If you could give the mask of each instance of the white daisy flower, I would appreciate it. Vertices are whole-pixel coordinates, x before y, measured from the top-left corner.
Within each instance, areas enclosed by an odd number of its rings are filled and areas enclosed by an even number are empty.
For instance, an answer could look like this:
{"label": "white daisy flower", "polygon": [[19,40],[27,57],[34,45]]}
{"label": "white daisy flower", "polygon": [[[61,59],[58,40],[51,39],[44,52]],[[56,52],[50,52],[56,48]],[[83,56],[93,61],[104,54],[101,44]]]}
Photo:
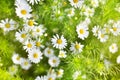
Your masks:
{"label": "white daisy flower", "polygon": [[97,37],[98,35],[98,31],[99,33],[100,27],[98,26],[94,26],[92,29],[93,35]]}
{"label": "white daisy flower", "polygon": [[26,29],[30,30],[34,28],[35,26],[35,24],[37,24],[34,20],[30,19],[29,20],[25,20],[25,24],[24,25]]}
{"label": "white daisy flower", "polygon": [[95,8],[99,6],[99,1],[97,0],[91,0],[91,5]]}
{"label": "white daisy flower", "polygon": [[50,58],[50,57],[54,56],[54,50],[50,48],[46,48],[44,51],[44,54],[45,56]]}
{"label": "white daisy flower", "polygon": [[34,79],[37,80],[47,80],[47,76],[42,76],[40,77],[38,76]]}
{"label": "white daisy flower", "polygon": [[30,4],[35,5],[33,4],[37,4],[42,0],[27,0]]}
{"label": "white daisy flower", "polygon": [[67,16],[70,17],[74,16],[75,14],[75,9],[73,8],[69,8],[71,9],[66,9],[65,12],[67,12]]}
{"label": "white daisy flower", "polygon": [[120,25],[119,27],[120,24],[116,23],[114,24],[113,25],[111,30],[110,28],[110,30],[114,36],[118,36],[120,33]]}
{"label": "white daisy flower", "polygon": [[24,30],[19,30],[19,31],[15,33],[16,40],[17,40],[22,43],[27,39],[28,35],[26,31]]}
{"label": "white daisy flower", "polygon": [[47,79],[45,80],[56,80],[56,75],[54,74],[49,74],[48,76],[47,74]]}
{"label": "white daisy flower", "polygon": [[117,58],[116,62],[119,64],[120,64],[120,54]]}
{"label": "white daisy flower", "polygon": [[23,45],[24,51],[25,49],[27,53],[28,52],[35,48],[35,42],[31,40],[28,39],[28,41],[27,39],[24,43],[24,47]]}
{"label": "white daisy flower", "polygon": [[42,55],[41,51],[38,49],[33,49],[33,50],[29,52],[28,57],[31,62],[35,63],[39,63],[42,58],[43,58]]}
{"label": "white daisy flower", "polygon": [[77,33],[79,38],[83,40],[88,37],[89,34],[88,27],[87,25],[82,23],[82,24],[77,25],[76,30]]}
{"label": "white daisy flower", "polygon": [[21,59],[21,65],[20,63],[21,67],[25,70],[28,70],[31,66],[31,64],[29,60],[24,58]]}
{"label": "white daisy flower", "polygon": [[106,42],[108,40],[109,36],[107,35],[106,34],[104,30],[100,30],[98,33],[98,39],[100,39],[100,42]]}
{"label": "white daisy flower", "polygon": [[42,45],[42,40],[41,39],[37,39],[36,41],[35,39],[35,44],[36,48],[40,49],[38,48],[44,48],[44,45]]}
{"label": "white daisy flower", "polygon": [[64,71],[63,69],[59,69],[56,73],[57,78],[62,78]]}
{"label": "white daisy flower", "polygon": [[14,65],[13,65],[9,67],[9,71],[8,71],[11,75],[15,75],[16,74],[18,70],[18,66]]}
{"label": "white daisy flower", "polygon": [[67,46],[67,42],[63,35],[60,37],[57,33],[55,37],[54,35],[52,39],[51,40],[54,48],[55,47],[59,49],[62,49],[66,47]]}
{"label": "white daisy flower", "polygon": [[10,19],[6,18],[8,19],[2,20],[1,19],[0,28],[1,28],[5,31],[3,32],[8,32],[12,30],[15,30],[18,26],[16,22],[14,20]]}
{"label": "white daisy flower", "polygon": [[60,59],[58,57],[54,56],[52,57],[50,57],[48,61],[48,63],[49,63],[51,67],[55,67],[59,66],[60,62]]}
{"label": "white daisy flower", "polygon": [[30,6],[26,4],[27,5],[22,5],[15,8],[16,9],[16,13],[19,18],[27,19],[32,17],[32,15],[30,14],[32,11],[31,7]]}
{"label": "white daisy flower", "polygon": [[82,43],[74,42],[76,43],[72,43],[70,49],[72,52],[73,50],[73,54],[74,53],[78,52],[81,53],[84,46],[85,45],[80,44]]}
{"label": "white daisy flower", "polygon": [[36,37],[42,36],[45,32],[45,30],[46,30],[42,24],[38,25],[40,26],[35,26],[33,29],[33,36]]}
{"label": "white daisy flower", "polygon": [[109,47],[109,51],[112,53],[116,53],[118,51],[118,47],[116,43],[114,43],[110,46]]}
{"label": "white daisy flower", "polygon": [[20,58],[19,54],[14,53],[12,57],[12,60],[14,64],[20,64],[21,62],[21,56]]}
{"label": "white daisy flower", "polygon": [[93,8],[87,7],[86,6],[85,12],[83,12],[85,16],[90,17],[92,17],[93,16],[95,11],[94,10]]}
{"label": "white daisy flower", "polygon": [[61,58],[66,58],[67,57],[66,52],[67,51],[61,50],[60,49],[58,57]]}
{"label": "white daisy flower", "polygon": [[110,28],[111,28],[109,24],[105,24],[103,29],[105,32],[105,33],[109,34],[110,32]]}
{"label": "white daisy flower", "polygon": [[70,4],[74,7],[77,8],[81,8],[83,3],[84,3],[84,0],[69,0]]}

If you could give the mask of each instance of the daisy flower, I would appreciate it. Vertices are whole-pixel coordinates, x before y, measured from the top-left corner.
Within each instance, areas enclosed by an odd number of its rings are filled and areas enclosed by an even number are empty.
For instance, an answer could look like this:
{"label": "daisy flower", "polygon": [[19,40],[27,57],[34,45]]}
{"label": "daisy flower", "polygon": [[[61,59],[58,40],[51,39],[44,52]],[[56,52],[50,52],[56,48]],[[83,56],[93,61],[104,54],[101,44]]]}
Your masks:
{"label": "daisy flower", "polygon": [[14,65],[13,65],[9,67],[9,71],[8,72],[12,75],[16,74],[18,70],[18,66]]}
{"label": "daisy flower", "polygon": [[31,66],[31,64],[29,60],[24,58],[21,59],[21,65],[20,63],[21,67],[25,70],[28,70]]}
{"label": "daisy flower", "polygon": [[120,33],[120,25],[119,27],[120,24],[116,23],[114,25],[113,23],[112,29],[110,29],[111,32],[114,36],[118,36]]}
{"label": "daisy flower", "polygon": [[84,3],[84,0],[69,0],[70,4],[74,7],[77,8],[81,8],[83,3]]}
{"label": "daisy flower", "polygon": [[66,52],[67,51],[61,50],[60,49],[58,57],[61,58],[66,58],[67,57]]}
{"label": "daisy flower", "polygon": [[98,35],[98,31],[99,33],[100,27],[98,26],[94,26],[92,29],[93,35],[97,37]]}
{"label": "daisy flower", "polygon": [[117,58],[116,62],[119,64],[120,64],[120,54]]}
{"label": "daisy flower", "polygon": [[89,34],[88,27],[86,24],[79,24],[78,26],[77,24],[76,31],[77,33],[79,38],[83,40],[88,37]]}
{"label": "daisy flower", "polygon": [[107,36],[104,30],[100,30],[98,33],[98,39],[100,39],[100,42],[106,42],[109,37],[108,34]]}
{"label": "daisy flower", "polygon": [[46,78],[48,77],[46,76],[40,76],[42,77],[37,76],[35,80],[48,80]]}
{"label": "daisy flower", "polygon": [[14,64],[20,64],[21,62],[21,56],[20,58],[19,54],[14,53],[12,57],[12,60]]}
{"label": "daisy flower", "polygon": [[38,25],[40,26],[35,26],[33,29],[33,36],[38,37],[43,35],[45,31],[46,30],[42,24]]}
{"label": "daisy flower", "polygon": [[35,44],[36,48],[44,48],[44,45],[42,45],[42,40],[41,39],[37,39],[36,41],[35,39]]}
{"label": "daisy flower", "polygon": [[45,80],[56,80],[56,75],[54,74],[49,74],[48,76],[47,74],[47,79]]}
{"label": "daisy flower", "polygon": [[35,44],[34,41],[28,39],[28,41],[27,39],[24,43],[24,47],[23,45],[24,51],[25,49],[27,53],[28,52],[35,48]]}
{"label": "daisy flower", "polygon": [[77,52],[81,53],[84,46],[85,45],[80,44],[82,43],[74,42],[76,43],[72,43],[70,49],[72,51],[75,53]]}
{"label": "daisy flower", "polygon": [[54,56],[52,57],[50,57],[48,61],[48,63],[49,63],[51,67],[57,67],[60,63],[60,59],[58,57]]}
{"label": "daisy flower", "polygon": [[67,46],[67,42],[63,35],[60,37],[57,33],[55,37],[54,35],[52,39],[51,40],[54,48],[55,47],[59,49],[62,49],[66,47]]}
{"label": "daisy flower", "polygon": [[30,4],[35,5],[33,4],[37,4],[42,0],[27,0]]}
{"label": "daisy flower", "polygon": [[103,29],[105,32],[105,33],[109,34],[110,32],[110,28],[111,28],[109,24],[105,24]]}
{"label": "daisy flower", "polygon": [[15,33],[16,40],[17,40],[22,43],[23,42],[27,39],[28,35],[26,31],[24,30],[19,30],[19,31]]}
{"label": "daisy flower", "polygon": [[27,5],[22,5],[15,8],[16,9],[16,13],[19,18],[27,19],[32,17],[32,15],[30,14],[32,11],[31,7],[30,6],[26,4]]}
{"label": "daisy flower", "polygon": [[118,51],[118,47],[116,43],[114,43],[110,46],[109,47],[109,51],[112,53],[116,53]]}
{"label": "daisy flower", "polygon": [[54,56],[54,50],[50,48],[46,48],[44,51],[44,55],[47,57],[51,57]]}
{"label": "daisy flower", "polygon": [[57,74],[57,78],[61,78],[63,76],[64,70],[63,69],[59,69],[56,73]]}
{"label": "daisy flower", "polygon": [[33,49],[33,50],[29,52],[28,57],[31,62],[35,63],[39,63],[42,58],[43,58],[42,55],[41,51],[38,49]]}
{"label": "daisy flower", "polygon": [[95,8],[99,6],[99,1],[97,0],[91,0],[91,5]]}
{"label": "daisy flower", "polygon": [[93,16],[95,11],[94,10],[93,8],[87,7],[86,8],[84,14],[84,15],[88,17],[92,17]]}
{"label": "daisy flower", "polygon": [[73,8],[69,8],[71,9],[67,9],[64,11],[68,13],[67,16],[70,17],[74,16],[75,14],[75,9]]}
{"label": "daisy flower", "polygon": [[1,28],[5,31],[3,32],[8,32],[12,30],[15,30],[18,26],[16,22],[14,20],[10,19],[6,18],[8,19],[2,20],[1,19],[0,28]]}

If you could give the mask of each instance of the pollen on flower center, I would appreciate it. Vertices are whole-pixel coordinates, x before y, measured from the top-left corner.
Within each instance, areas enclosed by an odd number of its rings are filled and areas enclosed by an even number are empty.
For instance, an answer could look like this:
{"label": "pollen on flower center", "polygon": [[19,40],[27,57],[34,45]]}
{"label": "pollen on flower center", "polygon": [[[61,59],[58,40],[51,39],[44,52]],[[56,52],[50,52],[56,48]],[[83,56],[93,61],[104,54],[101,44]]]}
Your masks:
{"label": "pollen on flower center", "polygon": [[35,30],[38,32],[40,32],[40,29]]}
{"label": "pollen on flower center", "polygon": [[82,29],[79,30],[80,34],[84,34],[84,30]]}
{"label": "pollen on flower center", "polygon": [[79,0],[73,0],[74,3],[78,3]]}
{"label": "pollen on flower center", "polygon": [[58,39],[57,42],[58,44],[62,44],[62,40],[60,39]]}
{"label": "pollen on flower center", "polygon": [[112,49],[114,49],[114,46],[112,46]]}
{"label": "pollen on flower center", "polygon": [[101,38],[104,38],[104,34],[101,34]]}
{"label": "pollen on flower center", "polygon": [[22,39],[23,38],[26,38],[26,34],[21,34]]}
{"label": "pollen on flower center", "polygon": [[117,28],[115,27],[113,27],[113,31],[117,31]]}
{"label": "pollen on flower center", "polygon": [[29,42],[27,45],[28,48],[31,48],[32,46],[31,42],[30,44]]}
{"label": "pollen on flower center", "polygon": [[65,53],[60,53],[60,57],[61,55],[63,58],[64,54]]}
{"label": "pollen on flower center", "polygon": [[50,50],[47,51],[49,55],[51,52]]}
{"label": "pollen on flower center", "polygon": [[53,63],[56,63],[56,60],[54,58]]}
{"label": "pollen on flower center", "polygon": [[28,65],[28,64],[27,60],[25,63],[24,61],[24,65]]}
{"label": "pollen on flower center", "polygon": [[40,42],[36,42],[36,46],[38,47],[42,44]]}
{"label": "pollen on flower center", "polygon": [[5,26],[6,28],[10,28],[10,24],[8,23],[6,23]]}
{"label": "pollen on flower center", "polygon": [[47,79],[50,80],[54,80],[51,78]]}
{"label": "pollen on flower center", "polygon": [[77,43],[75,46],[76,49],[79,49],[80,47],[79,43],[78,45]]}
{"label": "pollen on flower center", "polygon": [[20,59],[19,55],[16,59],[19,60],[20,60]]}
{"label": "pollen on flower center", "polygon": [[29,26],[33,26],[34,24],[35,23],[31,20],[29,20],[28,23]]}
{"label": "pollen on flower center", "polygon": [[34,53],[33,56],[34,58],[38,58],[38,54],[36,53]]}
{"label": "pollen on flower center", "polygon": [[21,14],[23,15],[26,15],[27,13],[27,11],[25,10],[21,10]]}
{"label": "pollen on flower center", "polygon": [[58,70],[57,75],[60,75],[62,73],[59,71]]}

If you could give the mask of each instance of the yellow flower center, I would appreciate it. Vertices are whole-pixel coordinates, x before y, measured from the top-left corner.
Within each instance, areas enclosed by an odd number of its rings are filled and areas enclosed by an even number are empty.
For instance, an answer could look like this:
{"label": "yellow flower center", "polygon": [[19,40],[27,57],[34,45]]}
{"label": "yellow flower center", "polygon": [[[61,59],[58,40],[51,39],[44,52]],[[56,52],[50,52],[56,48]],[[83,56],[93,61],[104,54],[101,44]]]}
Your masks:
{"label": "yellow flower center", "polygon": [[34,53],[33,56],[34,58],[38,58],[38,54],[36,53]]}
{"label": "yellow flower center", "polygon": [[63,58],[64,54],[65,53],[60,53],[60,57],[61,55]]}
{"label": "yellow flower center", "polygon": [[36,32],[40,32],[40,29],[36,29]]}
{"label": "yellow flower center", "polygon": [[28,65],[28,62],[26,61],[25,60],[24,65]]}
{"label": "yellow flower center", "polygon": [[80,47],[79,43],[78,45],[77,43],[75,46],[76,49],[79,49]]}
{"label": "yellow flower center", "polygon": [[54,63],[58,62],[54,59],[53,62]]}
{"label": "yellow flower center", "polygon": [[23,38],[26,38],[26,34],[21,34],[22,39]]}
{"label": "yellow flower center", "polygon": [[21,10],[21,14],[23,15],[26,15],[27,13],[27,11],[25,10]]}
{"label": "yellow flower center", "polygon": [[49,53],[47,54],[51,54],[51,51],[50,50],[46,51]]}
{"label": "yellow flower center", "polygon": [[61,75],[61,72],[59,71],[58,70],[57,75]]}
{"label": "yellow flower center", "polygon": [[10,24],[8,23],[6,23],[5,26],[6,28],[10,28]]}
{"label": "yellow flower center", "polygon": [[38,47],[42,44],[40,42],[36,42],[36,46]]}
{"label": "yellow flower center", "polygon": [[117,28],[115,27],[113,27],[113,31],[117,31]]}
{"label": "yellow flower center", "polygon": [[16,59],[16,60],[20,60],[20,59],[19,55]]}
{"label": "yellow flower center", "polygon": [[57,42],[58,44],[62,44],[62,40],[60,39],[58,39]]}
{"label": "yellow flower center", "polygon": [[73,0],[74,3],[78,3],[79,0]]}
{"label": "yellow flower center", "polygon": [[32,48],[32,44],[30,43],[28,43],[27,46],[28,48]]}
{"label": "yellow flower center", "polygon": [[104,34],[101,34],[101,38],[104,38]]}
{"label": "yellow flower center", "polygon": [[84,30],[82,29],[79,30],[80,34],[84,34]]}
{"label": "yellow flower center", "polygon": [[50,80],[54,80],[51,78],[47,79]]}
{"label": "yellow flower center", "polygon": [[114,46],[112,46],[112,49],[114,49]]}
{"label": "yellow flower center", "polygon": [[29,26],[33,26],[34,25],[34,21],[30,20],[29,19],[28,24]]}

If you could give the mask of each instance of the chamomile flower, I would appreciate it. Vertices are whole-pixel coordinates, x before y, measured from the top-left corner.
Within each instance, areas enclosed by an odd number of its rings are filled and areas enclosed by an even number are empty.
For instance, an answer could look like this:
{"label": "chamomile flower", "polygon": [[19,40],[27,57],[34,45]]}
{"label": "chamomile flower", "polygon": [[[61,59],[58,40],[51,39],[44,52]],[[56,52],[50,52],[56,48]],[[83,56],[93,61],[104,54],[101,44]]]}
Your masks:
{"label": "chamomile flower", "polygon": [[100,39],[100,42],[106,42],[109,37],[105,32],[104,30],[100,30],[98,33],[98,39]]}
{"label": "chamomile flower", "polygon": [[8,72],[12,75],[16,74],[18,70],[18,66],[14,65],[13,65],[9,67],[9,71]]}
{"label": "chamomile flower", "polygon": [[48,74],[46,80],[56,80],[56,75],[54,74]]}
{"label": "chamomile flower", "polygon": [[91,0],[91,5],[95,8],[99,6],[99,1],[97,0]]}
{"label": "chamomile flower", "polygon": [[109,51],[112,53],[116,53],[118,51],[118,47],[116,43],[114,43],[110,46],[109,47]]}
{"label": "chamomile flower", "polygon": [[23,42],[27,39],[28,35],[26,31],[24,30],[19,30],[19,31],[15,33],[16,40],[17,40],[22,43]]}
{"label": "chamomile flower", "polygon": [[67,42],[63,35],[61,36],[60,37],[57,33],[55,37],[54,35],[52,39],[51,40],[54,48],[55,47],[59,49],[62,49],[66,47],[67,46]]}
{"label": "chamomile flower", "polygon": [[29,60],[24,58],[21,59],[21,65],[20,63],[21,67],[25,70],[28,70],[31,66],[31,64]]}
{"label": "chamomile flower", "polygon": [[81,8],[83,3],[84,3],[84,0],[69,0],[70,4],[74,7],[77,8]]}
{"label": "chamomile flower", "polygon": [[116,23],[114,25],[113,23],[112,29],[110,29],[111,32],[114,36],[118,36],[120,33],[120,25],[119,27],[120,24]]}
{"label": "chamomile flower", "polygon": [[38,48],[44,48],[44,45],[42,45],[42,40],[41,39],[37,39],[36,41],[35,39],[35,44],[36,48],[40,49]]}
{"label": "chamomile flower", "polygon": [[76,31],[77,33],[79,38],[83,40],[88,37],[89,33],[88,30],[88,26],[85,24],[79,24],[78,26],[77,24]]}
{"label": "chamomile flower", "polygon": [[37,24],[34,20],[30,19],[29,20],[25,20],[25,25],[24,23],[25,28],[30,29],[30,30],[34,28],[35,26],[35,24]]}
{"label": "chamomile flower", "polygon": [[41,77],[38,76],[34,79],[37,80],[47,80],[47,76],[39,76]]}
{"label": "chamomile flower", "polygon": [[25,52],[28,52],[35,48],[35,44],[34,41],[28,39],[28,40],[25,41],[24,44],[23,48],[27,51]]}
{"label": "chamomile flower", "polygon": [[23,6],[19,6],[14,9],[16,9],[16,13],[19,18],[22,18],[26,20],[27,19],[32,17],[31,13],[32,11],[31,7],[28,5],[21,5]]}
{"label": "chamomile flower", "polygon": [[46,57],[50,57],[54,56],[54,50],[50,48],[45,48],[44,53],[44,54]]}
{"label": "chamomile flower", "polygon": [[38,49],[33,49],[29,52],[28,56],[29,60],[34,63],[39,63],[42,58],[43,58],[42,55],[41,51]]}
{"label": "chamomile flower", "polygon": [[98,31],[99,33],[100,27],[98,26],[94,26],[92,29],[93,35],[97,37],[98,35]]}
{"label": "chamomile flower", "polygon": [[117,58],[116,62],[119,64],[120,64],[120,54]]}
{"label": "chamomile flower", "polygon": [[27,0],[30,4],[35,5],[33,4],[37,4],[42,0]]}
{"label": "chamomile flower", "polygon": [[6,18],[8,19],[2,20],[1,19],[0,28],[1,28],[5,31],[3,32],[8,32],[12,30],[15,30],[18,26],[16,22],[14,20],[10,19]]}
{"label": "chamomile flower", "polygon": [[57,67],[60,63],[60,59],[58,57],[54,56],[52,57],[50,57],[48,61],[48,63],[49,63],[51,67]]}
{"label": "chamomile flower", "polygon": [[66,9],[65,12],[67,12],[67,16],[70,17],[74,16],[75,14],[75,9],[73,8],[69,8],[71,9]]}
{"label": "chamomile flower", "polygon": [[93,8],[87,7],[86,8],[84,14],[84,15],[88,17],[92,17],[93,16],[95,11],[94,10]]}
{"label": "chamomile flower", "polygon": [[63,69],[59,69],[56,73],[57,78],[61,78],[63,76],[64,70]]}
{"label": "chamomile flower", "polygon": [[14,53],[12,57],[12,60],[14,64],[20,64],[21,62],[21,56],[20,58],[19,54]]}
{"label": "chamomile flower", "polygon": [[109,24],[105,24],[103,29],[105,32],[105,33],[109,34],[110,32],[110,28],[111,28]]}
{"label": "chamomile flower", "polygon": [[67,51],[61,50],[60,49],[58,57],[61,58],[66,58],[67,57],[66,52]]}

